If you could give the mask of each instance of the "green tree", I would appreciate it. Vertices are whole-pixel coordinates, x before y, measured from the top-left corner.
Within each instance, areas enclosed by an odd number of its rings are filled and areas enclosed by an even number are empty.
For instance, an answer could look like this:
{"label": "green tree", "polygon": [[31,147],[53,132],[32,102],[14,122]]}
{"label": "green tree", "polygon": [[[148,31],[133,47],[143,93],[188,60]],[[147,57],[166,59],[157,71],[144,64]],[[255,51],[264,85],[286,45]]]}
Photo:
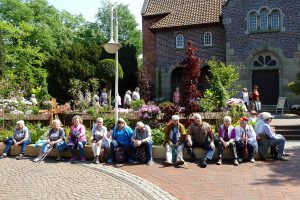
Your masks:
{"label": "green tree", "polygon": [[225,105],[228,98],[236,94],[238,90],[237,89],[239,86],[235,84],[239,78],[239,71],[240,67],[239,66],[229,65],[226,66],[223,62],[219,62],[215,60],[212,60],[207,63],[210,67],[210,71],[211,75],[209,79],[207,76],[209,82],[211,86],[208,90],[205,91],[204,96],[200,101],[200,104],[205,111],[211,111],[215,109],[219,110]]}
{"label": "green tree", "polygon": [[219,62],[213,59],[208,62],[209,67],[210,65],[210,69],[211,77],[210,82],[214,80],[215,80],[219,79],[220,83],[228,93],[229,96],[234,96],[238,91],[239,85],[234,84],[238,81],[239,77],[239,71],[241,68],[242,67],[229,64],[231,65],[225,65],[225,63],[223,62]]}
{"label": "green tree", "polygon": [[[122,4],[116,4],[117,11],[118,15],[119,25],[119,42],[123,45],[132,45],[136,47],[136,55],[140,55],[142,51],[142,35],[140,30],[138,30],[138,24],[135,19],[134,15],[129,11],[128,5],[125,5],[121,3]],[[110,34],[111,24],[110,20],[111,14],[111,9],[113,5],[110,1],[106,0],[100,0],[101,4],[97,14],[97,21],[100,25],[100,28],[102,32],[103,32],[105,36],[107,41],[110,39]]]}
{"label": "green tree", "polygon": [[297,95],[300,94],[300,73],[298,73],[296,77],[298,79],[295,81],[293,81],[288,84],[289,89],[294,93]]}
{"label": "green tree", "polygon": [[[111,101],[112,83],[114,79],[115,81],[115,74],[116,64],[115,60],[109,59],[106,59],[102,60],[97,64],[95,72],[96,77],[100,79],[105,81],[106,83],[107,88],[108,92],[108,100],[109,110],[111,105]],[[123,78],[123,71],[121,66],[118,62],[118,72],[119,72],[118,76],[119,78]]]}

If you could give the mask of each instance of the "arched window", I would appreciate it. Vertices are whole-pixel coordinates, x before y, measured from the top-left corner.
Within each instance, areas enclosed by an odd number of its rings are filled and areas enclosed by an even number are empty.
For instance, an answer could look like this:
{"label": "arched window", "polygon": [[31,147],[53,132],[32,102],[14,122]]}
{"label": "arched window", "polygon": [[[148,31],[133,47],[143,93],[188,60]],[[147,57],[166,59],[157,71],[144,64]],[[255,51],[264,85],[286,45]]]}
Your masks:
{"label": "arched window", "polygon": [[262,9],[261,11],[260,20],[260,29],[264,31],[267,30],[268,30],[268,11],[266,9]]}
{"label": "arched window", "polygon": [[176,48],[184,48],[184,36],[182,34],[178,34],[176,37]]}
{"label": "arched window", "polygon": [[210,32],[205,32],[204,35],[204,46],[212,46],[212,33]]}
{"label": "arched window", "polygon": [[271,29],[274,30],[279,30],[280,26],[280,14],[278,10],[274,10],[273,12],[272,10],[271,17]]}
{"label": "arched window", "polygon": [[253,32],[253,31],[257,31],[257,14],[254,12],[252,12],[249,17],[249,30]]}
{"label": "arched window", "polygon": [[269,55],[265,55],[267,56],[260,56],[253,62],[253,66],[258,67],[273,67],[277,66],[277,64],[276,60]]}

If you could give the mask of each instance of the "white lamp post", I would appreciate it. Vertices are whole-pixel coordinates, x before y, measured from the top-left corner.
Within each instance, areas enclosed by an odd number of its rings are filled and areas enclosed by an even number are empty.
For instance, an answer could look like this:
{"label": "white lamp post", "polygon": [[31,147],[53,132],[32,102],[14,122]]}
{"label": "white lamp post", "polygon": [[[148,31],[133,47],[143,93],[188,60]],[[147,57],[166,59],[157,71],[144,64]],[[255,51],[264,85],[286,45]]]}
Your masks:
{"label": "white lamp post", "polygon": [[[110,35],[111,37],[109,42],[102,45],[102,46],[106,51],[107,52],[111,54],[115,54],[115,61],[116,65],[115,70],[115,125],[116,125],[118,118],[118,51],[121,47],[120,43],[119,45],[118,42],[118,23],[117,10],[115,6],[114,5],[111,9],[111,31]],[[115,22],[115,38],[114,40],[113,28],[114,20]]]}

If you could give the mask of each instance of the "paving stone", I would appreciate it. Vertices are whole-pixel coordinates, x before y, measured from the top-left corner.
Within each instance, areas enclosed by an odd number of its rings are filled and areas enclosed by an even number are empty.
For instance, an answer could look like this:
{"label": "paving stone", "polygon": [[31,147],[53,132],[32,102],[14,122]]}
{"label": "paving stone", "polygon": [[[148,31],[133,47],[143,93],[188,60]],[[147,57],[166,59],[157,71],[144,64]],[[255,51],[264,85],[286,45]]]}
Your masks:
{"label": "paving stone", "polygon": [[[117,199],[136,199],[140,200],[149,199],[176,199],[166,192],[151,183],[147,184],[148,182],[142,178],[133,175],[133,176],[126,172],[106,166],[97,165],[97,167],[93,167],[93,164],[72,164],[68,162],[55,162],[54,160],[48,159],[44,162],[40,163],[34,163],[29,159],[24,159],[20,161],[12,158],[0,159],[0,175],[1,179],[0,196],[0,200],[17,199],[25,200],[30,199]],[[152,193],[153,190],[157,190],[161,193]],[[160,194],[163,198],[157,198]]]}

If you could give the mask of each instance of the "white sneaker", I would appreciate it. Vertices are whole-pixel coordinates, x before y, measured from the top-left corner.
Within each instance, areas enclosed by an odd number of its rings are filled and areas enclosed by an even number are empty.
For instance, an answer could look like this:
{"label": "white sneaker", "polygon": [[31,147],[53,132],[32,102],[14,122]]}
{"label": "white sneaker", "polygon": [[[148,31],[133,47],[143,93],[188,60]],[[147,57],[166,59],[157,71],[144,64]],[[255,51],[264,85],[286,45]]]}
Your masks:
{"label": "white sneaker", "polygon": [[255,163],[255,159],[253,158],[251,158],[250,161],[251,163]]}
{"label": "white sneaker", "polygon": [[243,159],[239,158],[238,161],[238,163],[242,163]]}

